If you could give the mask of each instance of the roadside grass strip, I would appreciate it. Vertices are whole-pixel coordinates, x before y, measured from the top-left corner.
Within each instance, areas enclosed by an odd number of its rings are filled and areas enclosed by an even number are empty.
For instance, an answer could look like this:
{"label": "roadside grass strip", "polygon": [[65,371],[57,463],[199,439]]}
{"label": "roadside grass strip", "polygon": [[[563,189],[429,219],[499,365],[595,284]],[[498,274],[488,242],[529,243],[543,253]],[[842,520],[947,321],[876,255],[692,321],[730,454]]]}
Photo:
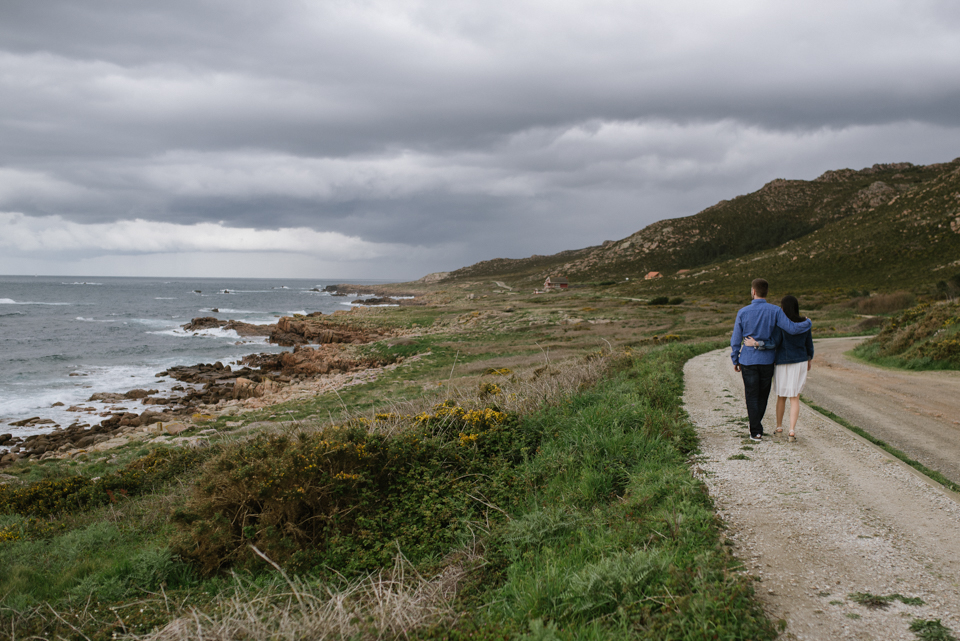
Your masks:
{"label": "roadside grass strip", "polygon": [[801,395],[801,402],[872,443],[951,491],[960,493],[960,485],[952,481],[939,472],[931,469],[911,458],[907,454],[870,434],[861,428],[856,426],[839,416],[824,408],[812,403],[806,398]]}
{"label": "roadside grass strip", "polygon": [[774,639],[777,631],[755,602],[749,580],[734,570],[737,564],[720,539],[721,526],[704,485],[692,477],[687,459],[697,446],[695,432],[681,407],[683,365],[688,359],[715,346],[670,345],[630,360],[620,371],[556,407],[547,408],[524,419],[539,426],[544,435],[538,454],[522,470],[531,487],[528,505],[492,533],[486,555],[501,583],[486,590],[476,602],[482,604],[456,626],[424,635],[430,639],[503,638],[505,629],[530,639]]}

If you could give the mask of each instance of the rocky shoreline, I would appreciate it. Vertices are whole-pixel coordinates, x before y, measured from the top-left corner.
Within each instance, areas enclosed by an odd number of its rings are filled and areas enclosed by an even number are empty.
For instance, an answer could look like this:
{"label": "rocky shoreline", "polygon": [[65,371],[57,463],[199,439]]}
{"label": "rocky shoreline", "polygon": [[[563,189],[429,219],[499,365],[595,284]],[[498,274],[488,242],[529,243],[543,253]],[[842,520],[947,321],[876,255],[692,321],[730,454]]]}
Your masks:
{"label": "rocky shoreline", "polygon": [[[170,368],[155,375],[177,380],[167,397],[152,389],[135,389],[122,393],[95,393],[86,401],[112,404],[105,412],[83,404],[66,408],[80,417],[65,429],[55,425],[52,431],[20,438],[9,433],[0,435],[0,447],[7,450],[0,458],[0,469],[22,459],[68,458],[89,451],[100,451],[124,444],[132,439],[147,440],[163,435],[176,436],[188,428],[196,415],[208,417],[214,412],[240,413],[294,398],[301,398],[348,385],[371,381],[379,370],[396,365],[383,360],[354,356],[348,346],[367,344],[408,332],[367,327],[353,320],[362,307],[326,315],[316,312],[303,316],[281,317],[275,325],[257,325],[212,317],[199,317],[182,326],[185,331],[194,332],[215,328],[234,331],[241,336],[265,336],[270,343],[294,349],[286,352],[253,354],[243,358],[235,369],[220,362]],[[33,417],[9,424],[15,426],[54,425],[51,419]],[[150,407],[138,413],[118,406],[135,402]]]}

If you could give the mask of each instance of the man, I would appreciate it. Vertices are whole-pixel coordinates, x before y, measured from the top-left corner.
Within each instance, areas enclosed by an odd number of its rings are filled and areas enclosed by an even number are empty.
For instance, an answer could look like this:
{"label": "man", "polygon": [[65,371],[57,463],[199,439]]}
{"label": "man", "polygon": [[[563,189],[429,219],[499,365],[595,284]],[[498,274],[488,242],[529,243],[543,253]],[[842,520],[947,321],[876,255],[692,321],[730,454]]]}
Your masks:
{"label": "man", "polygon": [[767,281],[759,278],[752,281],[751,288],[752,302],[738,312],[731,341],[732,359],[735,371],[740,372],[743,379],[751,439],[760,442],[763,434],[762,419],[765,413],[773,379],[775,351],[744,346],[743,341],[748,337],[769,340],[775,326],[790,334],[800,334],[810,329],[812,322],[808,319],[799,323],[789,320],[780,308],[765,301],[769,287]]}

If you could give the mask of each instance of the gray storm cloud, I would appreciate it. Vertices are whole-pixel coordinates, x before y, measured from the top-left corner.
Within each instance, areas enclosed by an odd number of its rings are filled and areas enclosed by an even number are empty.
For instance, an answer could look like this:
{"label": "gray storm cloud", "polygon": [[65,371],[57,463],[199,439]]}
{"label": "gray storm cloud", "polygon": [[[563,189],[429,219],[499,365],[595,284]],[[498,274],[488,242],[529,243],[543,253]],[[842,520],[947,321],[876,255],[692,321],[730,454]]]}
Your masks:
{"label": "gray storm cloud", "polygon": [[[641,2],[280,2],[267,3],[208,2],[79,2],[6,3],[0,10],[0,218],[5,230],[0,271],[163,269],[159,258],[132,268],[129,255],[216,254],[220,269],[247,263],[242,254],[257,251],[305,269],[337,269],[347,264],[359,276],[414,276],[487,258],[552,252],[622,237],[658,219],[686,215],[779,177],[812,178],[827,169],[903,160],[925,164],[960,156],[960,6],[952,2],[849,1]],[[151,225],[152,245],[96,243]],[[308,230],[315,245],[298,244],[292,230]],[[50,239],[75,238],[65,255]],[[310,258],[311,247],[323,247],[323,260]]]}

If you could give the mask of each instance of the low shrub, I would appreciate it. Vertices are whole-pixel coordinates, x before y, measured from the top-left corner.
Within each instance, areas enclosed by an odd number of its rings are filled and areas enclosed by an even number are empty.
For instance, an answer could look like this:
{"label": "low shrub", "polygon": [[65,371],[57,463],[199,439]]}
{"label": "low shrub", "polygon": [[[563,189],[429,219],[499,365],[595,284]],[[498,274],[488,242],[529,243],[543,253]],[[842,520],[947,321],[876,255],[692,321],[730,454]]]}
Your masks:
{"label": "low shrub", "polygon": [[539,433],[526,429],[515,417],[491,408],[467,410],[449,401],[410,418],[410,428],[387,435],[376,432],[376,419],[395,421],[393,414],[378,415],[372,423],[362,419],[312,432],[292,435],[264,435],[232,447],[206,465],[189,504],[174,516],[184,530],[177,549],[207,576],[229,566],[260,563],[250,546],[255,546],[274,561],[299,570],[327,566],[347,575],[373,571],[390,563],[398,545],[413,562],[449,551],[470,527],[470,521],[493,521],[523,494],[512,468],[537,446]]}
{"label": "low shrub", "polygon": [[935,303],[924,303],[903,312],[885,323],[881,332],[875,337],[859,345],[854,351],[857,356],[882,365],[904,367],[912,369],[960,369],[960,303],[956,302]]}
{"label": "low shrub", "polygon": [[124,468],[98,479],[77,475],[38,481],[25,486],[0,485],[0,514],[19,514],[27,516],[46,516],[104,505],[147,492],[196,468],[212,454],[212,448],[183,448],[167,449],[155,449],[149,454],[133,461]]}
{"label": "low shrub", "polygon": [[863,314],[882,314],[896,312],[916,305],[916,298],[912,293],[903,291],[890,294],[879,294],[862,299],[858,305],[859,312]]}
{"label": "low shrub", "polygon": [[665,305],[669,304],[670,299],[666,296],[659,296],[649,300],[648,305],[654,306],[659,305]]}

